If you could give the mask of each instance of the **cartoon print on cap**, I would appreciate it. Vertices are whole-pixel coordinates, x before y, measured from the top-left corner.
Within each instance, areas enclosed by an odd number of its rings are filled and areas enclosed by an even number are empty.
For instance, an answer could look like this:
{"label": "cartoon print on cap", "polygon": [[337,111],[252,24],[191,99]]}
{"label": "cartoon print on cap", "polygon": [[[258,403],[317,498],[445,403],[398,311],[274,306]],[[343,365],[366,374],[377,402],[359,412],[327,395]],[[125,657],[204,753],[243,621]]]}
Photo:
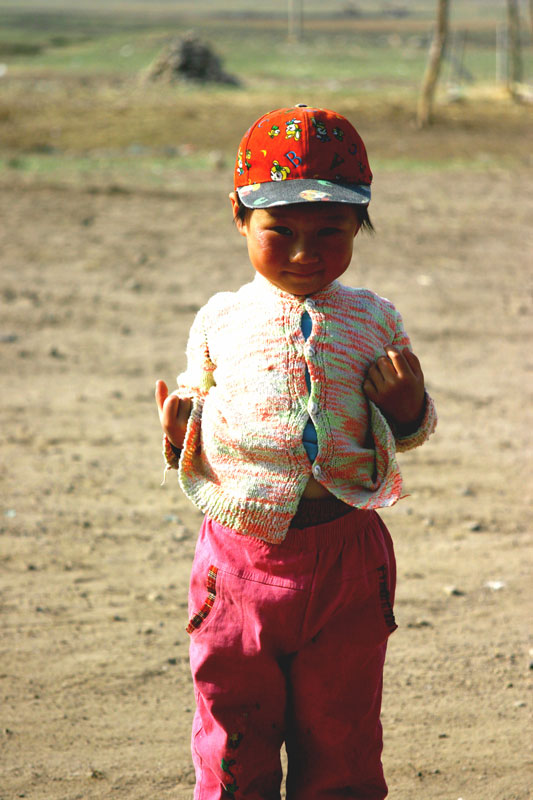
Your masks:
{"label": "cartoon print on cap", "polygon": [[256,183],[257,184],[251,184],[247,186],[241,187],[239,189],[239,193],[241,197],[245,197],[252,193],[257,192],[260,188],[260,184]]}
{"label": "cartoon print on cap", "polygon": [[[269,203],[269,198],[261,196],[253,200],[253,207],[262,207]],[[275,204],[276,205],[287,205],[286,201],[280,201]]]}
{"label": "cartoon print on cap", "polygon": [[[245,203],[248,207],[267,207],[292,202],[337,201],[361,204],[369,202],[372,177],[364,145],[357,131],[346,118],[325,109],[293,106],[272,111],[260,118],[247,132],[240,143],[234,173],[234,185],[240,194],[245,185],[257,187],[246,190]],[[366,187],[360,191],[356,188],[359,183]],[[301,185],[298,181],[311,181]],[[326,194],[313,194],[317,190]],[[336,184],[348,184],[341,187]]]}
{"label": "cartoon print on cap", "polygon": [[286,139],[294,138],[295,141],[299,141],[301,137],[301,129],[299,125],[301,121],[294,118],[285,123],[286,125]]}
{"label": "cartoon print on cap", "polygon": [[271,180],[276,181],[280,181],[285,180],[290,172],[290,168],[285,166],[281,166],[277,160],[275,160],[271,169]]}
{"label": "cartoon print on cap", "polygon": [[244,172],[244,166],[249,170],[251,166],[251,150],[247,149],[245,156],[244,165],[243,163],[243,157],[242,150],[239,149],[238,154],[238,165],[237,170],[239,175],[242,175]]}
{"label": "cartoon print on cap", "polygon": [[322,142],[331,141],[324,123],[320,121],[317,121],[313,116],[312,123],[315,128],[316,133],[316,137]]}
{"label": "cartoon print on cap", "polygon": [[305,201],[312,202],[320,201],[324,201],[331,196],[327,192],[316,190],[309,189],[301,192],[299,196]]}

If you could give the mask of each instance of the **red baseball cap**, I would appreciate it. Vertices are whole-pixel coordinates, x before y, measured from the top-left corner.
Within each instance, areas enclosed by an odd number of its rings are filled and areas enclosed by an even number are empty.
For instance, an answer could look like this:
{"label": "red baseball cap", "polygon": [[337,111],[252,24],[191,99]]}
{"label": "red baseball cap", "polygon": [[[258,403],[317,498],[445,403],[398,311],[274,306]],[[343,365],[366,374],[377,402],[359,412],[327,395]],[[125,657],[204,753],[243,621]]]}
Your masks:
{"label": "red baseball cap", "polygon": [[309,107],[303,103],[293,107],[274,110],[264,115],[252,125],[241,140],[236,161],[234,181],[235,189],[242,203],[250,209],[297,203],[325,201],[367,205],[370,201],[372,176],[364,143],[352,124],[343,116],[331,110]]}

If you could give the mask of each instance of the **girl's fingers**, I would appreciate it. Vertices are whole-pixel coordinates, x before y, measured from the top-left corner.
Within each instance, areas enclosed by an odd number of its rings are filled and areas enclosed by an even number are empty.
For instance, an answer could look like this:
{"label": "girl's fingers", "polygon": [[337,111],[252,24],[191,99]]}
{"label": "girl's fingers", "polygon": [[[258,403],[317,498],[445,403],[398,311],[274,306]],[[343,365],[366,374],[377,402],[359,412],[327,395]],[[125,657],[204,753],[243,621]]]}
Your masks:
{"label": "girl's fingers", "polygon": [[176,395],[172,394],[167,396],[164,402],[162,412],[162,420],[166,429],[171,429],[176,423],[179,404],[179,399]]}
{"label": "girl's fingers", "polygon": [[366,394],[371,398],[377,396],[377,390],[372,380],[368,376],[363,383],[363,389]]}
{"label": "girl's fingers", "polygon": [[399,377],[403,377],[408,376],[412,372],[410,363],[406,355],[409,351],[405,347],[403,351],[398,350],[393,346],[388,346],[386,350],[391,363],[393,366],[395,371]]}
{"label": "girl's fingers", "polygon": [[409,377],[413,376],[418,379],[423,378],[423,376],[419,360],[415,354],[406,347],[400,351],[395,346],[391,345],[386,348],[389,359],[399,377]]}
{"label": "girl's fingers", "polygon": [[168,388],[165,382],[159,379],[156,383],[155,396],[157,405],[160,412],[162,412],[165,401],[168,396]]}
{"label": "girl's fingers", "polygon": [[411,351],[406,348],[404,351],[404,356],[410,367],[415,376],[419,377],[423,377],[421,366],[418,357]]}
{"label": "girl's fingers", "polygon": [[385,382],[395,377],[398,372],[392,360],[389,356],[380,356],[371,369],[374,369],[377,373],[376,377],[379,381],[383,381]]}

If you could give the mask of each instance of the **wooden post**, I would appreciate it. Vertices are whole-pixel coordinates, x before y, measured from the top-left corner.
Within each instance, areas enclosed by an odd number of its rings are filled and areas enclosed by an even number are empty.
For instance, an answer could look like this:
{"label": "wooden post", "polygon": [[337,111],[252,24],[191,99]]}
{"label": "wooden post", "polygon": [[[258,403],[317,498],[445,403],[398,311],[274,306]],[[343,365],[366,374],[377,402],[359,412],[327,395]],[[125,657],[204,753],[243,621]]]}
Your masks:
{"label": "wooden post", "polygon": [[288,0],[288,40],[293,42],[301,40],[303,27],[303,0]]}
{"label": "wooden post", "polygon": [[507,87],[510,94],[514,99],[519,100],[518,86],[521,82],[523,77],[520,34],[520,21],[518,4],[518,0],[507,0],[508,55],[507,68]]}
{"label": "wooden post", "polygon": [[502,25],[496,29],[496,83],[498,84],[507,82],[507,29]]}
{"label": "wooden post", "polygon": [[433,102],[448,34],[449,0],[438,0],[437,9],[437,22],[429,52],[428,64],[424,78],[418,104],[417,122],[419,128],[425,127],[431,123],[433,115]]}

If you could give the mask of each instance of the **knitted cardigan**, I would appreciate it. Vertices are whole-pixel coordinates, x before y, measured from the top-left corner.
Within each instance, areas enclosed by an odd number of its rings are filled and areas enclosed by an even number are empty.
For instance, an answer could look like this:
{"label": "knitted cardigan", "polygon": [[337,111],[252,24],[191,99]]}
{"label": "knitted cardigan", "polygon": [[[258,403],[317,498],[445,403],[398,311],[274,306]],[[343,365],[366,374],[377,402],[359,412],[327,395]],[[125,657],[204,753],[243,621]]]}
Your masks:
{"label": "knitted cardigan", "polygon": [[[186,371],[178,377],[177,396],[194,400],[179,461],[166,446],[167,468],[177,467],[182,490],[200,510],[225,527],[274,543],[284,539],[311,474],[336,497],[357,508],[372,509],[394,504],[402,495],[402,481],[395,453],[421,445],[435,429],[436,413],[432,399],[426,394],[425,414],[414,434],[399,438],[375,405],[367,400],[361,387],[369,367],[384,351],[384,345],[410,346],[399,312],[387,300],[366,289],[348,288],[335,281],[307,299],[287,294],[257,273],[254,280],[234,292],[216,293],[198,313],[189,334]],[[319,452],[312,465],[302,443],[302,433],[310,416],[317,431]],[[306,342],[301,330],[301,316],[306,310],[312,318],[312,332]],[[306,386],[306,365],[311,378],[311,392]]]}

